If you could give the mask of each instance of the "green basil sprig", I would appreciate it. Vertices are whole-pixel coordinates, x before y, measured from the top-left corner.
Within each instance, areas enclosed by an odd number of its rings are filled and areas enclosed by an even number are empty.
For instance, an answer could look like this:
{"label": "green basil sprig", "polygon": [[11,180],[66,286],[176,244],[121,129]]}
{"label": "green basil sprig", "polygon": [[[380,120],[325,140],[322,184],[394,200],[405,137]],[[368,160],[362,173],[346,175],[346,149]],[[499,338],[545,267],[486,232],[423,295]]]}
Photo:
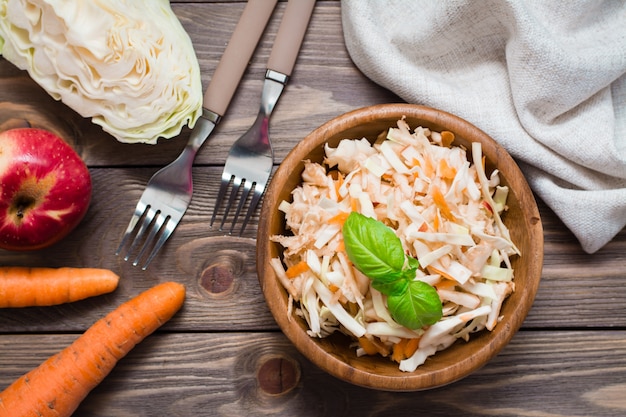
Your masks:
{"label": "green basil sprig", "polygon": [[416,259],[405,255],[401,242],[392,229],[376,220],[353,211],[348,217],[342,229],[345,246],[348,257],[358,270],[371,279],[373,287],[387,296],[387,304],[392,317],[400,324],[410,329],[417,329],[436,323],[442,316],[442,306],[441,301],[435,289],[427,283],[415,279],[419,263]]}

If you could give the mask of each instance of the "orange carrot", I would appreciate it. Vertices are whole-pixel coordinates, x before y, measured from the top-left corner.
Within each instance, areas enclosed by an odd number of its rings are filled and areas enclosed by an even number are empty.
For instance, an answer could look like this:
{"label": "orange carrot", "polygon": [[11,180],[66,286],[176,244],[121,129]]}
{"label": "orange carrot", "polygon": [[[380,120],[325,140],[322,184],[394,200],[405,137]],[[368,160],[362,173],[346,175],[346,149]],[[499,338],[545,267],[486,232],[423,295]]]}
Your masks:
{"label": "orange carrot", "polygon": [[[383,173],[382,177],[381,177],[383,181],[391,182],[393,179],[393,175],[387,173]],[[419,165],[419,162],[417,161],[416,160],[416,164]]]}
{"label": "orange carrot", "polygon": [[400,363],[399,362],[412,356],[419,347],[419,338],[412,338],[410,339],[406,338],[402,338],[399,342],[393,345],[391,359],[396,362]]}
{"label": "orange carrot", "polygon": [[374,355],[379,354],[384,357],[388,357],[392,350],[388,347],[376,337],[370,338],[363,336],[358,338],[359,344],[364,351],[368,355]]}
{"label": "orange carrot", "polygon": [[430,178],[434,177],[435,173],[435,169],[433,163],[433,162],[428,154],[423,155],[424,159],[424,163],[422,167],[423,172],[426,177]]}
{"label": "orange carrot", "polygon": [[303,260],[288,268],[285,272],[287,277],[291,279],[295,278],[296,277],[310,269],[309,266],[306,261]]}
{"label": "orange carrot", "polygon": [[454,142],[455,137],[454,133],[449,131],[442,131],[441,134],[441,142],[442,146],[447,147],[451,147],[453,140]]}
{"label": "orange carrot", "polygon": [[457,172],[455,168],[450,166],[445,159],[441,159],[439,165],[439,176],[443,178],[451,180],[455,178]]}
{"label": "orange carrot", "polygon": [[440,221],[440,214],[436,214],[433,219],[433,223],[432,227],[435,231],[439,231]]}
{"label": "orange carrot", "polygon": [[416,352],[419,347],[420,338],[414,338],[412,339],[408,339],[408,341],[404,349],[404,354],[405,358],[408,358],[412,356]]}
{"label": "orange carrot", "polygon": [[349,197],[350,199],[350,205],[351,211],[359,211],[359,203],[357,198]]}
{"label": "orange carrot", "polygon": [[406,359],[405,353],[405,349],[409,339],[403,338],[399,340],[399,342],[393,345],[392,353],[391,358],[394,361],[399,363],[401,361],[405,359]]}
{"label": "orange carrot", "polygon": [[440,275],[450,281],[455,281],[454,277],[444,271],[432,266],[433,265],[429,265],[425,268],[432,274],[436,274]]}
{"label": "orange carrot", "polygon": [[374,355],[378,353],[378,348],[376,344],[372,341],[369,339],[363,336],[358,338],[359,345],[360,345],[367,355]]}
{"label": "orange carrot", "polygon": [[34,268],[13,266],[11,267],[0,267],[0,308],[39,306],[48,306],[71,302],[111,292],[117,288],[119,276],[108,269],[88,268]]}
{"label": "orange carrot", "polygon": [[87,394],[107,376],[119,360],[125,356],[133,347],[171,318],[182,307],[185,297],[185,289],[183,285],[173,282],[167,282],[154,287],[123,304],[93,325],[72,344],[17,380],[0,394],[0,417],[19,416],[23,417],[70,416],[78,407]]}
{"label": "orange carrot", "polygon": [[329,218],[327,221],[328,224],[336,224],[343,225],[347,219],[350,214],[350,212],[339,211],[337,214]]}
{"label": "orange carrot", "polygon": [[450,208],[441,191],[436,186],[432,185],[431,188],[432,192],[432,196],[435,204],[439,209],[442,215],[447,219],[454,222],[456,220],[454,215],[452,213]]}
{"label": "orange carrot", "polygon": [[[434,284],[434,287],[439,290],[453,290],[456,285],[458,284],[455,280],[451,279],[446,278],[448,277],[443,276],[444,279]],[[432,269],[436,270],[436,267]]]}

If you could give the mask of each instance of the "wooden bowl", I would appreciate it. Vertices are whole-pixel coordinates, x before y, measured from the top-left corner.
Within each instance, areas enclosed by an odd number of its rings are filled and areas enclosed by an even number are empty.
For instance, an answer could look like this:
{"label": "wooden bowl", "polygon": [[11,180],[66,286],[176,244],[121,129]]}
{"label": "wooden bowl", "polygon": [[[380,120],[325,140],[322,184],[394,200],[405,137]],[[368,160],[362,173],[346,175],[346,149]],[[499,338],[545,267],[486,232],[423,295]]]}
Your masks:
{"label": "wooden bowl", "polygon": [[[257,267],[260,284],[269,308],[280,328],[302,354],[323,370],[338,378],[360,386],[389,391],[416,391],[442,386],[458,380],[481,368],[507,344],[519,328],[529,312],[539,285],[543,261],[543,231],[540,217],[534,197],[523,175],[510,155],[490,137],[467,121],[446,112],[418,105],[402,104],[385,104],[358,109],[331,120],[315,130],[301,141],[288,155],[277,170],[267,190],[261,212],[257,244]],[[281,256],[282,248],[279,244],[270,242],[270,235],[285,234],[284,214],[276,208],[282,200],[290,200],[290,193],[300,182],[304,159],[321,162],[323,157],[323,144],[328,143],[334,147],[341,139],[365,137],[372,141],[382,132],[391,127],[404,115],[412,129],[419,125],[438,131],[448,130],[456,134],[455,144],[471,148],[470,142],[480,142],[487,161],[487,173],[496,168],[501,172],[501,181],[511,188],[507,202],[509,207],[503,218],[514,241],[522,253],[522,257],[513,257],[516,290],[504,303],[501,312],[503,319],[491,332],[485,330],[472,336],[468,342],[458,341],[448,349],[438,352],[412,373],[403,372],[398,369],[398,364],[379,356],[358,357],[345,336],[337,335],[321,339],[307,336],[305,322],[295,315],[287,317],[288,296],[269,264],[269,259]]]}

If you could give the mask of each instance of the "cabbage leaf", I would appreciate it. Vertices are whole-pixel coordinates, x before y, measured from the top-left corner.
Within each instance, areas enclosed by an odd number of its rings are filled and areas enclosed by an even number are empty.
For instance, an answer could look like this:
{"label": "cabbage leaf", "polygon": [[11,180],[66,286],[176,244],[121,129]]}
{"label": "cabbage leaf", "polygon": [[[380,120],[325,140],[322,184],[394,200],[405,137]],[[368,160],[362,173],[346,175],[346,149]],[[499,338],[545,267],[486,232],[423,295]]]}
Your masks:
{"label": "cabbage leaf", "polygon": [[0,0],[0,54],[17,67],[28,72],[29,76],[55,99],[59,100],[84,117],[89,118],[120,142],[156,144],[159,137],[170,138],[178,135],[185,125],[192,127],[201,113],[202,93],[199,65],[191,40],[171,8],[168,0],[103,0],[81,1],[51,0]]}

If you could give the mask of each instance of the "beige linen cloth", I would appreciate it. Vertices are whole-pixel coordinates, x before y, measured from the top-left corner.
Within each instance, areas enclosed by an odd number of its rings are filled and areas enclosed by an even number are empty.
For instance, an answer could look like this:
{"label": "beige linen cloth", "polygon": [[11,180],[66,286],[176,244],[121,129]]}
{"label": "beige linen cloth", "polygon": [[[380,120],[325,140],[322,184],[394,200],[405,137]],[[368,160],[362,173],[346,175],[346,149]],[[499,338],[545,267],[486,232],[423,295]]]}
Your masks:
{"label": "beige linen cloth", "polygon": [[342,15],[346,46],[354,63],[369,78],[392,91],[408,102],[423,104],[456,114],[480,128],[505,147],[518,162],[534,192],[552,209],[575,235],[586,252],[593,253],[610,241],[626,225],[626,2],[622,1],[479,0],[457,1],[415,0],[342,0]]}

